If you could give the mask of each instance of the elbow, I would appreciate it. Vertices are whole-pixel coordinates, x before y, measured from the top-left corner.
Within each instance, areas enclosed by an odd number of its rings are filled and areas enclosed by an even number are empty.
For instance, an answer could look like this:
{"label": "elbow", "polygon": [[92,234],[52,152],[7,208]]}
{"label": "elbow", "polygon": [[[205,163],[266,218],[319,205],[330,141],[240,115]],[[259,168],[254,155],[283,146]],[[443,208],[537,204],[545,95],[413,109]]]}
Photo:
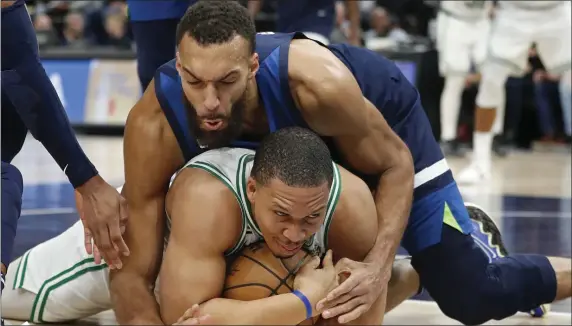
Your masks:
{"label": "elbow", "polygon": [[403,145],[397,152],[397,160],[399,163],[403,170],[406,175],[410,176],[410,179],[413,180],[415,172],[414,165],[414,161],[411,153],[407,146],[404,143]]}

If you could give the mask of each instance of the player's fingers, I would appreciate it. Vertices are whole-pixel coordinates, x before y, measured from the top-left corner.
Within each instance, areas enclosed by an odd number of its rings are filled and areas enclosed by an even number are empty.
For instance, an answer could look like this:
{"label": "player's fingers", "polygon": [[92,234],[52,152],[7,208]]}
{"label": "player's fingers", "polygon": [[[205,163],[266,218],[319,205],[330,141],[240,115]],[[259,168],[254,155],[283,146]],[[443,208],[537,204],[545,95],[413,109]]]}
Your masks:
{"label": "player's fingers", "polygon": [[359,298],[353,298],[350,300],[346,302],[327,309],[322,313],[322,317],[326,319],[332,318],[346,314],[350,312],[355,309],[362,304],[362,300],[358,297]]}
{"label": "player's fingers", "polygon": [[93,253],[93,238],[90,231],[89,230],[84,223],[84,244],[86,251],[89,255],[92,255]]}
{"label": "player's fingers", "polygon": [[352,291],[359,283],[359,282],[358,278],[353,275],[350,275],[350,277],[329,293],[326,298],[328,301],[332,301],[337,298]]}
{"label": "player's fingers", "polygon": [[100,254],[99,250],[96,245],[93,245],[93,252],[94,262],[99,265],[99,263],[100,265],[102,260],[101,256],[101,252]]}
{"label": "player's fingers", "polygon": [[348,301],[354,297],[353,295],[349,294],[345,294],[331,301],[329,301],[325,298],[319,301],[317,305],[316,304],[316,309],[323,312],[324,311],[331,308],[344,303]]}
{"label": "player's fingers", "polygon": [[110,269],[121,268],[121,262],[118,256],[118,254],[113,245],[110,239],[109,234],[107,227],[106,227],[103,232],[100,228],[94,235],[95,243],[100,251],[101,255],[108,265],[109,265]]}
{"label": "player's fingers", "polygon": [[335,268],[337,272],[338,273],[347,272],[351,272],[352,269],[355,264],[356,263],[352,260],[347,258],[342,258],[336,263]]}
{"label": "player's fingers", "polygon": [[116,250],[125,256],[129,256],[129,250],[126,244],[123,239],[121,231],[121,227],[119,223],[113,223],[109,225],[108,225],[110,237],[113,244],[113,246]]}
{"label": "player's fingers", "polygon": [[328,250],[322,262],[322,265],[324,269],[332,269],[334,268],[333,261],[333,253],[331,249],[329,250]]}
{"label": "player's fingers", "polygon": [[370,307],[369,306],[365,304],[361,304],[356,308],[352,311],[339,317],[338,316],[338,321],[340,324],[344,324],[355,320],[361,316],[368,311]]}
{"label": "player's fingers", "polygon": [[320,263],[320,258],[317,256],[313,256],[313,257],[307,260],[301,268],[300,271],[301,272],[303,273],[304,271],[313,270],[319,267]]}
{"label": "player's fingers", "polygon": [[122,238],[122,234],[124,233],[128,218],[128,209],[127,202],[121,195],[120,199],[119,214],[120,219],[119,220],[119,224],[118,228],[119,232],[119,237],[118,241],[113,241],[119,250],[124,256],[128,256],[130,253],[129,249],[127,245]]}

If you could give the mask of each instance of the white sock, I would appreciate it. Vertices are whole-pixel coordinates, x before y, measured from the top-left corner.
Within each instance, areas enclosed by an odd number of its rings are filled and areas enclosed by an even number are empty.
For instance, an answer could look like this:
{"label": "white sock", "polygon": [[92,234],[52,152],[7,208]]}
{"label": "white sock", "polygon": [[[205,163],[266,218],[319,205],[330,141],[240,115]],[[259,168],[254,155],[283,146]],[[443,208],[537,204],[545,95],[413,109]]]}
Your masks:
{"label": "white sock", "polygon": [[441,130],[441,141],[446,141],[455,140],[457,133],[459,112],[460,112],[461,99],[464,88],[465,80],[465,76],[461,75],[457,76],[446,76],[445,83],[441,96],[440,112]]}
{"label": "white sock", "polygon": [[491,164],[491,156],[492,148],[493,132],[481,132],[475,131],[473,137],[473,156],[472,160],[482,168],[489,171]]}

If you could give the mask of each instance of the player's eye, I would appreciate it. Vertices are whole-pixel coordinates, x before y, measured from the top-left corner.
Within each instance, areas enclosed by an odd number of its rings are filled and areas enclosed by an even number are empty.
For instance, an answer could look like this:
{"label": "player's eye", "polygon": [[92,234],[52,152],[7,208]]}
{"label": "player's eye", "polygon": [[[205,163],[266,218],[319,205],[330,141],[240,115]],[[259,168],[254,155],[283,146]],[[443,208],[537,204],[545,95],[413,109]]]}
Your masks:
{"label": "player's eye", "polygon": [[187,81],[187,83],[194,86],[202,84],[201,83],[201,81],[193,80],[191,81]]}
{"label": "player's eye", "polygon": [[236,82],[236,79],[227,79],[229,80],[225,80],[221,81],[223,84],[230,85]]}
{"label": "player's eye", "polygon": [[307,218],[314,219],[320,217],[320,213],[315,213],[307,216],[309,217]]}
{"label": "player's eye", "polygon": [[285,213],[280,211],[274,211],[274,213],[278,216],[279,216],[283,217],[289,215]]}

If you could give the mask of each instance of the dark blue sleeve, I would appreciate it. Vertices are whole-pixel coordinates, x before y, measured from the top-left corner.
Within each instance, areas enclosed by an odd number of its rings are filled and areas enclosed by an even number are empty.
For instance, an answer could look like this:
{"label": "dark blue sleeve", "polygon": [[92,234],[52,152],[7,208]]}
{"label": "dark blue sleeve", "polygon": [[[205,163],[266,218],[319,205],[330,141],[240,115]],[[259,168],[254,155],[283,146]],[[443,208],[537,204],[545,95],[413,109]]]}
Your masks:
{"label": "dark blue sleeve", "polygon": [[[20,6],[6,12],[2,12],[2,32],[1,46],[3,50],[1,55],[2,63],[2,95],[8,98],[9,107],[4,109],[15,110],[28,129],[37,140],[41,142],[67,176],[74,188],[79,187],[98,173],[79,145],[61,102],[52,84],[39,60],[37,39],[25,6]],[[3,121],[3,126],[10,122]]]}

